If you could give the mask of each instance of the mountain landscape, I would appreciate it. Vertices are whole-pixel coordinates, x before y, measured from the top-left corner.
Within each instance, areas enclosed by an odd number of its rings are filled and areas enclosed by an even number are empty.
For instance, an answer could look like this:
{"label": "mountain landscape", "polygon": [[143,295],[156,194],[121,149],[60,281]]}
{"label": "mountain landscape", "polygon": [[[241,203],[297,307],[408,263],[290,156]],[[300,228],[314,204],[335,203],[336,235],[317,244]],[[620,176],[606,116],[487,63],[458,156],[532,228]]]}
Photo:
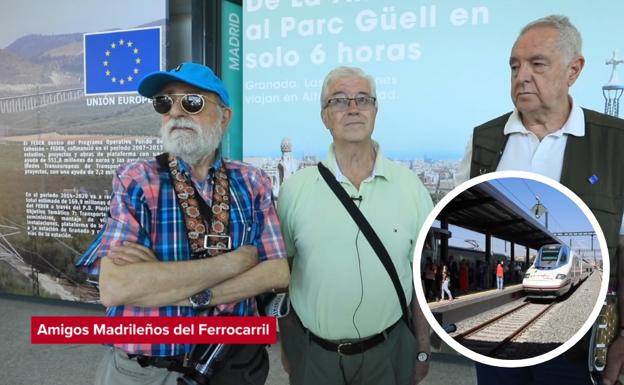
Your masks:
{"label": "mountain landscape", "polygon": [[[5,48],[0,50],[0,97],[18,96],[32,93],[74,88],[81,88],[83,84],[83,32],[76,33],[53,35],[31,34],[20,37]],[[158,20],[136,27],[165,26],[165,20]]]}
{"label": "mountain landscape", "polygon": [[33,63],[27,59],[18,56],[6,49],[0,49],[0,87],[7,85],[33,84],[38,83],[43,83],[47,82],[48,78],[42,65]]}

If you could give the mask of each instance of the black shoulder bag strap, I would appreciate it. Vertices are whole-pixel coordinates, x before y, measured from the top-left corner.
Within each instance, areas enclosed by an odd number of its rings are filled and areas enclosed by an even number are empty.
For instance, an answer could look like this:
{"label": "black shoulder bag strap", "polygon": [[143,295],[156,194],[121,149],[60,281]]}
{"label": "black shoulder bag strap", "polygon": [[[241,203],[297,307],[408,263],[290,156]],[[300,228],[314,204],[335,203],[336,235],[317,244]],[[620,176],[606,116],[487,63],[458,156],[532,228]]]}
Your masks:
{"label": "black shoulder bag strap", "polygon": [[320,161],[317,165],[320,174],[337,197],[360,229],[384,266],[395,288],[403,314],[403,319],[410,330],[413,330],[409,321],[410,319],[407,301],[396,270],[387,250],[370,224],[362,213],[335,178],[335,177]]}

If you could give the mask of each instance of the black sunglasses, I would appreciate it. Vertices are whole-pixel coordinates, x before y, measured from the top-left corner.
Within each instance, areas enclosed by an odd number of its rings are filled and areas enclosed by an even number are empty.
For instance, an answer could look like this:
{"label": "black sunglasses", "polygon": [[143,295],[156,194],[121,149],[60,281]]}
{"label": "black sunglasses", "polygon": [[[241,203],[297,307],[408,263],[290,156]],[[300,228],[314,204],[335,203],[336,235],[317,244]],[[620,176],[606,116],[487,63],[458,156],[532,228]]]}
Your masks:
{"label": "black sunglasses", "polygon": [[173,106],[175,99],[179,99],[182,109],[189,114],[197,114],[201,112],[207,101],[218,105],[222,107],[221,103],[205,98],[204,95],[196,94],[164,94],[162,95],[158,95],[153,97],[152,101],[155,111],[161,114],[165,114],[169,112]]}

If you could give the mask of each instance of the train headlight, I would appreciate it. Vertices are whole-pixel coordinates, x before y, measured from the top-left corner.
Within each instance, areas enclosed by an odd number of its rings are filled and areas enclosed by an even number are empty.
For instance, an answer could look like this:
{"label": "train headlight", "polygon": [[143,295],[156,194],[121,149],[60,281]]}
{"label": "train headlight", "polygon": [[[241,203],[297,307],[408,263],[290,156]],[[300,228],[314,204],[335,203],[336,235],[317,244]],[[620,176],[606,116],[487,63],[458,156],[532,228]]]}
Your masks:
{"label": "train headlight", "polygon": [[557,274],[555,278],[555,279],[559,279],[561,280],[566,278],[566,274]]}

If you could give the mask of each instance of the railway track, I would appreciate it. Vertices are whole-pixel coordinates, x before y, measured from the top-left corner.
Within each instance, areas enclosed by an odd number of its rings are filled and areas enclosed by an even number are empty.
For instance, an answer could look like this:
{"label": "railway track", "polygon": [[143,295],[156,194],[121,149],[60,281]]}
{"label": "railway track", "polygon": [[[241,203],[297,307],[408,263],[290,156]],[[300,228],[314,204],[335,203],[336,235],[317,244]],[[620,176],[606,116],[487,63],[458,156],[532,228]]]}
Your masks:
{"label": "railway track", "polygon": [[478,325],[454,337],[459,343],[471,350],[478,353],[495,358],[506,358],[505,349],[526,330],[558,302],[554,302],[545,304],[526,302],[489,320]]}

